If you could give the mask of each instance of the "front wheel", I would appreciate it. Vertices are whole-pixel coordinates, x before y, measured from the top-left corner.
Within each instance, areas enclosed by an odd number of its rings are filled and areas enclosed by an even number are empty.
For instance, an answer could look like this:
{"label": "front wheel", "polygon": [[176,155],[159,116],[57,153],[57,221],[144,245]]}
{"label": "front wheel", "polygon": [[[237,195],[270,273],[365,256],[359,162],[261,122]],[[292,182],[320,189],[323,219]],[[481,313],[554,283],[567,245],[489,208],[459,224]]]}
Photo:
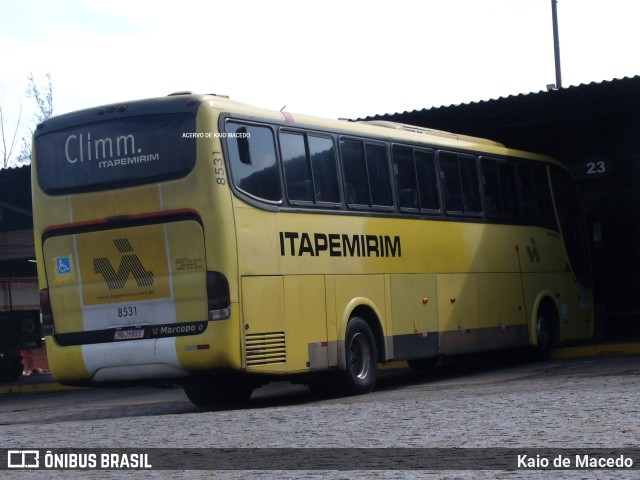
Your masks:
{"label": "front wheel", "polygon": [[346,366],[345,370],[340,372],[341,376],[341,388],[343,394],[350,395],[354,395],[367,393],[372,390],[377,378],[377,349],[374,336],[369,326],[363,318],[355,317],[349,321],[345,338],[345,350]]}
{"label": "front wheel", "polygon": [[543,360],[547,358],[550,353],[552,340],[551,325],[549,318],[544,315],[539,315],[536,322],[536,328],[537,344],[535,348],[535,357],[538,359]]}

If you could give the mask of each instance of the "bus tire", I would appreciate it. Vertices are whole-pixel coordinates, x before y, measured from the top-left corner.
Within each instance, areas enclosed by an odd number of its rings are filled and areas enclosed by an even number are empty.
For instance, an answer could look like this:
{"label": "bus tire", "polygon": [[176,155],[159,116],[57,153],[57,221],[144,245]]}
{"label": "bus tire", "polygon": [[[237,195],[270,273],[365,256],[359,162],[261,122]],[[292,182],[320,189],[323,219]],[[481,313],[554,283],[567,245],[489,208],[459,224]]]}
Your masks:
{"label": "bus tire", "polygon": [[345,351],[346,367],[344,371],[340,371],[341,377],[340,382],[341,392],[346,395],[355,395],[369,393],[373,388],[377,378],[377,350],[375,338],[369,326],[365,320],[359,317],[354,317],[348,322],[345,338]]}
{"label": "bus tire", "polygon": [[551,320],[547,315],[539,314],[536,321],[536,339],[537,343],[535,349],[535,357],[540,360],[547,359],[550,353],[552,341],[552,329]]}
{"label": "bus tire", "polygon": [[184,391],[189,400],[196,406],[206,408],[227,408],[242,405],[248,401],[253,391],[253,387],[248,383],[244,382],[240,379],[233,383],[224,382],[208,381],[204,379],[200,379],[189,382],[184,385]]}

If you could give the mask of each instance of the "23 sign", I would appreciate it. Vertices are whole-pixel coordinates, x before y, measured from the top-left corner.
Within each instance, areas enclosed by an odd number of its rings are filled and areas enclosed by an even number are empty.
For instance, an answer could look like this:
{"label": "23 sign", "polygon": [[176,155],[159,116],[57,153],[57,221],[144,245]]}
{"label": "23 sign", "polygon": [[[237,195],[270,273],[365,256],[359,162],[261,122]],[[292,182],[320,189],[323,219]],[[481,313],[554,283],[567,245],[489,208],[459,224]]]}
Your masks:
{"label": "23 sign", "polygon": [[606,174],[606,165],[605,161],[592,161],[586,163],[586,175]]}

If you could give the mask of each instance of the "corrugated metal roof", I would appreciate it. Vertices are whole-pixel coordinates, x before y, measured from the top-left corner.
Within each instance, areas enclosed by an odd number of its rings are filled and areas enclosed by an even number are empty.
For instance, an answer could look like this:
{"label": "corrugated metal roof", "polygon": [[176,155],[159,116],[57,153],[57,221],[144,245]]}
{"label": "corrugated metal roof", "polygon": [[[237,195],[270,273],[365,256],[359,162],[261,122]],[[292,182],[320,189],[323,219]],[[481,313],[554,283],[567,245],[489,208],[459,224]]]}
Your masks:
{"label": "corrugated metal roof", "polygon": [[504,142],[500,132],[515,127],[531,128],[543,124],[550,125],[587,118],[603,118],[608,115],[616,115],[640,109],[640,75],[626,78],[567,87],[562,89],[522,94],[463,104],[439,107],[366,117],[364,120],[385,120],[409,124],[421,127],[438,129],[495,139]]}
{"label": "corrugated metal roof", "polygon": [[577,95],[588,95],[601,94],[621,89],[626,92],[630,88],[640,88],[640,76],[636,75],[632,77],[626,77],[615,79],[569,86],[559,89],[541,90],[537,92],[522,93],[485,100],[474,101],[466,103],[454,104],[393,113],[377,114],[355,120],[392,120],[397,121],[401,118],[413,117],[422,113],[436,114],[440,112],[465,109],[477,107],[497,107],[507,103],[514,103],[531,100],[538,102],[560,99],[568,97],[573,99]]}
{"label": "corrugated metal roof", "polygon": [[25,164],[21,165],[9,165],[6,167],[0,167],[0,176],[4,170],[16,170],[24,168],[30,169],[30,164]]}

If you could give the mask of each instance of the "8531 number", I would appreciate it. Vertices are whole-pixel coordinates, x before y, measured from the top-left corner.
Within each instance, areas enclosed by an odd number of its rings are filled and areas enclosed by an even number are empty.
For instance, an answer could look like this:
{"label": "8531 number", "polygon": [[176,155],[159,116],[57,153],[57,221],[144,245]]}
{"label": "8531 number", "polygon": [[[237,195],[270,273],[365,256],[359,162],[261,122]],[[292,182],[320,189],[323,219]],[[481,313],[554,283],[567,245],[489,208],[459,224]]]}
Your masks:
{"label": "8531 number", "polygon": [[137,316],[137,307],[135,306],[131,306],[127,307],[119,307],[117,310],[117,316],[120,318]]}

